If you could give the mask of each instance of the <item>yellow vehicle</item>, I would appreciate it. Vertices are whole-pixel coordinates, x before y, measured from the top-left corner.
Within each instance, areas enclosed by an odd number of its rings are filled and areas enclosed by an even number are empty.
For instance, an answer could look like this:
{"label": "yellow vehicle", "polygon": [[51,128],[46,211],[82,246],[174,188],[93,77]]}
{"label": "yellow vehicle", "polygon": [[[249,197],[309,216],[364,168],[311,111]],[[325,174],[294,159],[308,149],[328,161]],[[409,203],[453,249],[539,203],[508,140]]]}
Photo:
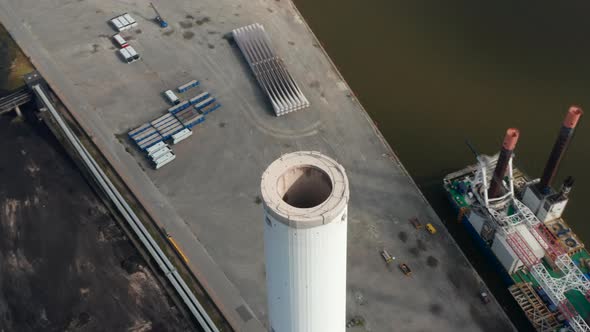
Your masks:
{"label": "yellow vehicle", "polygon": [[401,263],[398,265],[401,271],[407,276],[411,276],[412,272],[408,265],[404,263]]}
{"label": "yellow vehicle", "polygon": [[429,233],[434,234],[438,231],[436,229],[431,223],[427,223],[429,224],[426,224],[426,229],[427,229]]}

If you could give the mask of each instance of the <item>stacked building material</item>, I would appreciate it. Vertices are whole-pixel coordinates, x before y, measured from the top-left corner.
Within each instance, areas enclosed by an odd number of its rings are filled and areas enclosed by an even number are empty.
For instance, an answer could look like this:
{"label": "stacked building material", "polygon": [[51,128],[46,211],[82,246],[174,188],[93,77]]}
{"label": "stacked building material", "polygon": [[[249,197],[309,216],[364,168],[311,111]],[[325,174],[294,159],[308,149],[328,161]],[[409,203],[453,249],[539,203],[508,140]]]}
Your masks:
{"label": "stacked building material", "polygon": [[167,144],[161,142],[146,151],[155,169],[158,169],[169,163],[176,158],[176,157],[171,148],[169,148]]}
{"label": "stacked building material", "polygon": [[173,135],[184,129],[185,129],[181,122],[179,122],[177,118],[170,113],[168,113],[159,117],[151,122],[150,123],[160,134],[164,139],[168,139]]}
{"label": "stacked building material", "polygon": [[168,112],[172,114],[174,114],[183,110],[189,107],[190,106],[190,102],[188,101],[183,101],[179,103],[168,109]]}
{"label": "stacked building material", "polygon": [[204,92],[202,93],[189,99],[189,103],[192,105],[198,104],[200,102],[210,97],[210,96],[209,92]]}
{"label": "stacked building material", "polygon": [[145,150],[158,143],[162,142],[163,138],[157,130],[150,123],[146,123],[137,128],[130,131],[128,135],[138,146],[141,150]]}
{"label": "stacked building material", "polygon": [[202,122],[205,121],[204,115],[200,113],[195,109],[191,107],[177,112],[173,114],[183,126],[189,129]]}
{"label": "stacked building material", "polygon": [[183,93],[190,89],[199,85],[199,81],[195,80],[193,80],[189,82],[180,86],[177,88],[179,93]]}
{"label": "stacked building material", "polygon": [[181,141],[191,136],[192,135],[192,131],[190,129],[186,128],[173,135],[172,136],[173,144],[177,144]]}
{"label": "stacked building material", "polygon": [[[148,157],[153,164],[154,168],[159,168],[175,159],[175,155],[164,141],[165,140],[171,139],[172,144],[176,144],[193,135],[191,128],[205,120],[205,115],[213,111],[221,106],[208,92],[201,92],[197,95],[185,101],[181,101],[171,90],[167,90],[163,94],[169,102],[176,105],[169,108],[167,113],[158,117],[152,121],[130,131],[128,135],[138,146],[142,150],[146,152]],[[186,91],[198,85],[198,81],[194,80],[179,87],[178,90],[182,92]]]}
{"label": "stacked building material", "polygon": [[190,99],[189,98],[189,103],[193,106],[198,113],[205,115],[215,110],[221,106],[216,100],[216,99],[211,96],[209,92],[204,92],[200,94]]}
{"label": "stacked building material", "polygon": [[276,115],[279,116],[298,110],[309,107],[310,104],[291,75],[287,70],[283,61],[275,52],[265,31],[261,24],[257,23],[233,30],[233,36],[260,85],[270,100]]}

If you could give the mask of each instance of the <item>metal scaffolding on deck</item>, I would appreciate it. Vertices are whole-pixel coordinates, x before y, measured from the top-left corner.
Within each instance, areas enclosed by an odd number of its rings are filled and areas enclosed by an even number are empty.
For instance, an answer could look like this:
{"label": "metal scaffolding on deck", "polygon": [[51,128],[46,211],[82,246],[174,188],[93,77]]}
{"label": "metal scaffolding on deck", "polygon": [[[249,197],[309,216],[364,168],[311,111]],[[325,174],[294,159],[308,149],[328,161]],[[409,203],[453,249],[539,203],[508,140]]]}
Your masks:
{"label": "metal scaffolding on deck", "polygon": [[[555,238],[545,226],[526,205],[515,198],[513,189],[512,156],[509,162],[508,193],[500,197],[491,199],[486,195],[489,188],[489,177],[490,171],[495,165],[496,160],[483,156],[478,156],[479,167],[475,174],[473,181],[474,189],[474,194],[478,200],[487,210],[496,227],[496,231],[505,237],[509,245],[519,259],[527,268],[552,301],[567,320],[572,329],[577,332],[590,331],[590,327],[576,310],[566,297],[565,293],[572,290],[576,290],[587,296],[590,294],[590,282]],[[560,272],[560,277],[552,276],[539,257],[538,258],[516,227],[523,224],[533,236]]]}

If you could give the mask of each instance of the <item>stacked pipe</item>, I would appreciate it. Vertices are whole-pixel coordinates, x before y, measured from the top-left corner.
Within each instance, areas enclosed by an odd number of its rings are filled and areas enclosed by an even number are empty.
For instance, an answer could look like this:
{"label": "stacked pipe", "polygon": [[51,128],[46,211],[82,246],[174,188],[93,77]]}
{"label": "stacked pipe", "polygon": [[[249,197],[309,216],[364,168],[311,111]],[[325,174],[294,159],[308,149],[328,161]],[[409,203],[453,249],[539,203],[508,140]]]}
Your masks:
{"label": "stacked pipe", "polygon": [[561,161],[573,136],[575,127],[583,113],[582,108],[575,106],[571,106],[568,111],[564,120],[557,139],[550,156],[546,164],[543,174],[539,183],[539,188],[542,194],[548,194],[551,190],[551,185],[554,179]]}
{"label": "stacked pipe", "polygon": [[496,198],[504,194],[503,184],[503,180],[505,176],[508,169],[510,159],[512,158],[513,152],[518,140],[519,136],[519,130],[515,128],[509,128],[506,133],[498,160],[492,177],[488,194],[490,198]]}
{"label": "stacked pipe", "polygon": [[270,99],[272,105],[276,115],[279,116],[290,112],[309,107],[310,104],[291,75],[287,70],[282,59],[276,54],[265,31],[264,27],[258,23],[235,29],[232,33],[235,41],[244,55],[259,84]]}

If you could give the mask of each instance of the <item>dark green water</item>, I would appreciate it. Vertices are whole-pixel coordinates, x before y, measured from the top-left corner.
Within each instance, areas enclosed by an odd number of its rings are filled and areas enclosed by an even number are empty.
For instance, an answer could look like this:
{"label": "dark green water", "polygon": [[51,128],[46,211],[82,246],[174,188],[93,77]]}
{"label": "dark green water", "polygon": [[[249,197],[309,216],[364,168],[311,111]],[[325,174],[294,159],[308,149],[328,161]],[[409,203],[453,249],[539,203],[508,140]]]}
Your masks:
{"label": "dark green water", "polygon": [[[469,239],[454,223],[441,184],[442,178],[448,173],[475,161],[463,141],[468,138],[481,153],[493,154],[498,151],[506,128],[515,126],[521,130],[521,139],[517,148],[516,163],[530,175],[540,176],[568,107],[574,103],[586,108],[588,114],[582,119],[554,186],[559,187],[564,176],[574,175],[576,182],[565,217],[581,238],[590,242],[590,225],[585,207],[590,201],[590,74],[590,1],[576,1],[422,1],[370,0],[363,1],[308,0],[294,1],[350,85],[440,216],[449,222],[448,227],[509,312],[517,312],[504,287],[483,259],[475,253]],[[526,326],[521,317],[515,317],[515,322],[523,330]]]}
{"label": "dark green water", "polygon": [[529,174],[539,176],[549,154],[567,108],[572,104],[585,106],[588,114],[582,119],[567,156],[562,164],[558,186],[566,175],[573,175],[577,179],[566,217],[581,237],[590,241],[590,228],[584,207],[590,200],[590,174],[587,170],[590,163],[590,13],[590,1],[535,2],[494,0],[490,2],[456,1],[437,2],[378,0],[356,1],[314,0],[295,0],[296,4],[359,98],[416,181],[436,208],[446,205],[440,183],[445,174],[475,161],[463,142],[469,138],[480,152],[492,154],[498,151],[506,128],[514,126],[521,130],[521,139],[517,148],[516,162]]}

